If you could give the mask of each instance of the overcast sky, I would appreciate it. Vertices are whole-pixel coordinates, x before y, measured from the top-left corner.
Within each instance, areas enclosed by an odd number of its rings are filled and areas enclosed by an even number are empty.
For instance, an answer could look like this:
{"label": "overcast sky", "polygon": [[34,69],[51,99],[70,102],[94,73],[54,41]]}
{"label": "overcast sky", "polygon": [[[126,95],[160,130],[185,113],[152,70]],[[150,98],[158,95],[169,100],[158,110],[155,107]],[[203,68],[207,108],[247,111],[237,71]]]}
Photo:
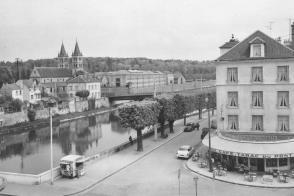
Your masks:
{"label": "overcast sky", "polygon": [[[245,38],[256,30],[260,30],[274,37],[281,36],[286,39],[289,34],[289,18],[294,18],[294,0],[289,0],[185,0],[0,0],[0,61],[14,61],[17,57],[25,60],[29,59],[52,58],[56,57],[63,40],[67,53],[72,54],[76,38],[84,56],[101,57],[105,56],[116,57],[140,57],[168,59],[214,60],[219,54],[219,46],[230,39],[232,33],[241,40]],[[270,21],[273,21],[271,33],[267,27]]]}

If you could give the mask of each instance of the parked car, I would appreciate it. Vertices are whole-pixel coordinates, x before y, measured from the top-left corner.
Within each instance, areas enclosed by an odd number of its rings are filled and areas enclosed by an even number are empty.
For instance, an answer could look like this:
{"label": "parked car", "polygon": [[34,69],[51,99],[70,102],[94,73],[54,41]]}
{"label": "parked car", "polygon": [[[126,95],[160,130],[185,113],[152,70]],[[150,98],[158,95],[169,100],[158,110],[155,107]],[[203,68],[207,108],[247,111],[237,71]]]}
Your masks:
{"label": "parked car", "polygon": [[177,158],[186,158],[186,159],[190,158],[193,154],[195,150],[192,146],[188,145],[185,145],[181,146],[178,150],[176,154]]}
{"label": "parked car", "polygon": [[192,122],[190,122],[185,125],[187,126],[191,126],[194,130],[196,128],[196,124]]}
{"label": "parked car", "polygon": [[184,132],[190,132],[194,130],[193,126],[189,125],[186,125],[184,129]]}
{"label": "parked car", "polygon": [[202,128],[201,139],[202,139],[206,136],[209,131],[209,129],[207,128]]}

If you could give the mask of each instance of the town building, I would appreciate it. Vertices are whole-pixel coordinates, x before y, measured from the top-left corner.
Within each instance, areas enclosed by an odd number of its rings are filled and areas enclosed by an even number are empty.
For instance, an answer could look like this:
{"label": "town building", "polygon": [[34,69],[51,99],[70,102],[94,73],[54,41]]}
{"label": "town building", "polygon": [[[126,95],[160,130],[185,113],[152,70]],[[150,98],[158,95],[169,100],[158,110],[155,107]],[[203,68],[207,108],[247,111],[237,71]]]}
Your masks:
{"label": "town building", "polygon": [[[211,147],[217,159],[227,159],[235,168],[242,164],[247,166],[254,171],[264,171],[269,172],[275,169],[282,170],[294,169],[294,78],[294,50],[281,44],[260,31],[256,31],[238,44],[234,44],[216,60],[216,82],[217,104],[217,120],[218,128],[217,135],[211,138]],[[203,145],[208,146],[208,137],[203,140]]]}
{"label": "town building", "polygon": [[62,94],[66,93],[67,80],[73,77],[72,72],[72,70],[67,68],[47,67],[35,67],[32,72],[30,78],[37,83],[40,87],[42,92],[53,96],[58,96],[58,94]]}
{"label": "town building", "polygon": [[33,80],[29,79],[27,80],[19,80],[15,83],[22,89],[23,95],[23,101],[27,101],[32,104],[36,104],[39,101],[41,101],[41,92],[38,85]]}
{"label": "town building", "polygon": [[60,68],[64,68],[71,69],[73,74],[75,74],[75,76],[78,71],[84,71],[83,60],[83,56],[79,48],[78,42],[76,40],[76,42],[73,54],[72,52],[72,56],[70,59],[66,51],[63,43],[62,43],[60,51],[58,54],[57,61],[58,59],[58,67]]}
{"label": "town building", "polygon": [[4,95],[5,96],[10,96],[14,99],[18,99],[22,101],[24,100],[23,93],[23,89],[22,91],[21,87],[14,83],[10,84],[3,84],[2,88],[0,90],[0,94]]}
{"label": "town building", "polygon": [[89,91],[89,94],[88,99],[100,99],[101,97],[101,93],[100,82],[98,79],[90,77],[84,76],[77,76],[77,77],[70,79],[66,82],[67,84],[67,94],[68,94],[70,98],[77,98],[76,94],[78,91],[87,90]]}
{"label": "town building", "polygon": [[[171,77],[169,73],[165,73],[158,71],[135,70],[134,70],[118,70],[120,71],[106,72],[96,72],[94,77],[98,77],[102,78],[102,86],[105,87],[124,87],[135,88],[148,87],[153,86],[166,85],[170,83],[170,81],[175,82],[174,77],[176,76]],[[178,77],[180,82],[184,82],[183,77],[182,75],[177,75],[176,77],[178,82]]]}

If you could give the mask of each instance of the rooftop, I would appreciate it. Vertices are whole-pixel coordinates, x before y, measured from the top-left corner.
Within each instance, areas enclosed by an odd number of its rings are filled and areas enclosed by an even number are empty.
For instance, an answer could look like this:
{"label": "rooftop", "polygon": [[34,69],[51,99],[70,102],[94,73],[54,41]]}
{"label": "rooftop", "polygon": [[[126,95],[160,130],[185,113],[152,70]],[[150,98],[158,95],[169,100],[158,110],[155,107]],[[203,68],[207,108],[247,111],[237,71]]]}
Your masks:
{"label": "rooftop", "polygon": [[72,70],[70,69],[65,68],[49,67],[37,67],[39,68],[35,68],[38,72],[41,78],[59,78],[72,77]]}
{"label": "rooftop", "polygon": [[[256,31],[248,37],[239,43],[232,47],[229,51],[218,58],[217,61],[235,61],[246,60],[267,59],[277,59],[290,58],[294,58],[294,50],[291,49],[283,45],[277,41],[260,31]],[[265,46],[265,55],[264,57],[254,58],[250,58],[250,44],[254,42],[255,43],[263,43]]]}

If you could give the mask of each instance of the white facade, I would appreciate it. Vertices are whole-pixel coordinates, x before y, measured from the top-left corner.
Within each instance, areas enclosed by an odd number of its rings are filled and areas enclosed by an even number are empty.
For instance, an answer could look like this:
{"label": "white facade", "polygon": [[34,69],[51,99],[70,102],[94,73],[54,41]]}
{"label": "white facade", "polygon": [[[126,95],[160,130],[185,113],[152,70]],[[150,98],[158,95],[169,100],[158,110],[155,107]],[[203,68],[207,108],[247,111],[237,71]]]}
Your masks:
{"label": "white facade", "polygon": [[11,95],[13,99],[18,99],[22,101],[24,101],[23,96],[23,92],[20,88],[19,90],[13,90],[11,91]]}
{"label": "white facade", "polygon": [[[294,132],[294,76],[294,59],[287,59],[285,60],[267,60],[227,63],[219,63],[216,67],[216,73],[217,77],[216,81],[217,91],[217,99],[218,117],[218,124],[220,129],[225,130],[229,130],[228,121],[228,115],[238,115],[239,126],[238,131],[252,131],[252,115],[259,115],[263,116],[263,132],[279,132],[278,123],[278,116],[289,116],[289,131]],[[289,82],[279,82],[278,79],[277,66],[289,66]],[[282,92],[289,92],[289,107],[282,108],[278,106],[278,92]],[[227,78],[227,68],[237,68],[238,72],[238,82],[235,84],[228,83]],[[252,105],[252,92],[263,92],[263,106],[254,108]],[[263,82],[252,82],[252,67],[262,67]],[[228,92],[238,92],[238,107],[230,107],[228,101]]]}
{"label": "white facade", "polygon": [[94,99],[100,99],[101,97],[101,87],[99,82],[96,82],[92,83],[86,83],[86,90],[90,91],[89,92],[89,97],[87,98],[91,99],[89,98]]}

